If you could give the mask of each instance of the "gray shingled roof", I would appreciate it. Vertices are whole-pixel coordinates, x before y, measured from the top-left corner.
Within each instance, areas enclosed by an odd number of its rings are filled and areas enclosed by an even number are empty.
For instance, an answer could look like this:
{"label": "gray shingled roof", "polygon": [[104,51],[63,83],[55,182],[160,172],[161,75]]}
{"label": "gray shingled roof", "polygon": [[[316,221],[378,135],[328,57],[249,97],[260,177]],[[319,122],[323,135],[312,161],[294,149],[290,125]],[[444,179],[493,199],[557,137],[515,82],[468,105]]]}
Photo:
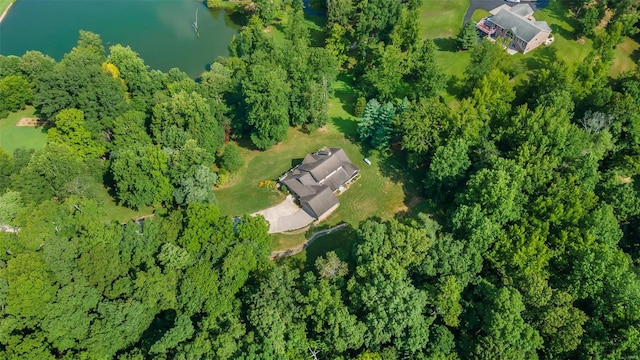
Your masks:
{"label": "gray shingled roof", "polygon": [[[529,8],[531,10],[530,6],[526,4],[521,4],[511,8],[510,10],[502,10],[495,15],[491,17],[490,21],[501,27],[501,28],[511,30],[514,35],[515,36],[527,42],[531,41],[537,35],[542,31],[550,32],[551,30],[545,21],[530,21],[518,14],[521,13],[525,13],[525,8]],[[524,6],[516,10],[520,13],[514,13],[513,9],[519,6]]]}
{"label": "gray shingled roof", "polygon": [[306,156],[301,164],[282,177],[280,181],[288,187],[300,200],[301,204],[307,204],[310,209],[314,212],[316,217],[319,217],[334,206],[338,202],[333,192],[358,173],[359,169],[351,162],[344,151],[339,148],[324,148],[317,152]]}
{"label": "gray shingled roof", "polygon": [[510,8],[510,11],[515,14],[521,17],[526,17],[532,15],[534,12],[530,5],[526,4],[519,4]]}
{"label": "gray shingled roof", "polygon": [[338,204],[338,200],[334,193],[327,186],[321,186],[317,188],[318,193],[310,196],[300,198],[300,202],[304,207],[305,203],[308,207],[314,214],[310,214],[317,218],[321,217],[325,213]]}

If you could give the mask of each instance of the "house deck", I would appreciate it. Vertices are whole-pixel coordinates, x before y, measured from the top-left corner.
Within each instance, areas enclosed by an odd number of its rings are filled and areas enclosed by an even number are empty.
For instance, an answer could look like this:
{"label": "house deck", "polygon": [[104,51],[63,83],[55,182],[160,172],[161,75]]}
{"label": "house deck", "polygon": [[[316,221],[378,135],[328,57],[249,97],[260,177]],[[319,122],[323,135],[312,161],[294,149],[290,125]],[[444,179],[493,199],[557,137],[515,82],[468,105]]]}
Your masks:
{"label": "house deck", "polygon": [[490,18],[482,19],[482,20],[476,24],[476,28],[481,31],[485,34],[489,36],[493,35],[497,30],[494,24],[488,19]]}

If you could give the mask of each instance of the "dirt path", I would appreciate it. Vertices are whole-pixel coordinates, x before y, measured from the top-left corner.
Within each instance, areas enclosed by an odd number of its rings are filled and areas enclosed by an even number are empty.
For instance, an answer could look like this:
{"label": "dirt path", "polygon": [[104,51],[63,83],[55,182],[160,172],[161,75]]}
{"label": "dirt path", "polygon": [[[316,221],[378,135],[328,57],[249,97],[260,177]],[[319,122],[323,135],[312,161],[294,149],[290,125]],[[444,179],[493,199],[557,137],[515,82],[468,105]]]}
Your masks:
{"label": "dirt path", "polygon": [[310,245],[318,238],[322,236],[327,235],[348,226],[348,223],[342,223],[332,228],[320,231],[316,233],[308,240],[302,244],[296,247],[288,249],[276,251],[272,252],[269,258],[271,260],[287,257],[300,253]]}

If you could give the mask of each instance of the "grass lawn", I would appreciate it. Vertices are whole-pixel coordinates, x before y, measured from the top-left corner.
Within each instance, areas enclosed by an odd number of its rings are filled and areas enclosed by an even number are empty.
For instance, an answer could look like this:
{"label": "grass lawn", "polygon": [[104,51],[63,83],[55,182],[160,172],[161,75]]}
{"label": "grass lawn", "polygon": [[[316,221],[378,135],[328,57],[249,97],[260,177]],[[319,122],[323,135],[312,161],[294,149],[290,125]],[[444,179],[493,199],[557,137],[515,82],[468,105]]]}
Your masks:
{"label": "grass lawn", "polygon": [[636,68],[636,62],[638,55],[638,51],[640,48],[640,44],[634,40],[628,37],[624,37],[623,42],[616,47],[614,62],[608,74],[612,77],[616,77],[625,72]]}
{"label": "grass lawn", "polygon": [[[272,234],[272,250],[275,251],[288,249],[293,248],[306,241],[308,237],[313,235],[308,236],[305,232],[294,234],[283,234],[285,233]],[[322,238],[316,239],[316,242],[322,240]]]}
{"label": "grass lawn", "polygon": [[491,15],[492,14],[488,11],[483,9],[476,9],[473,13],[471,19],[473,21],[477,23],[478,22],[482,19]]}
{"label": "grass lawn", "polygon": [[325,42],[325,37],[326,17],[313,16],[305,13],[304,18],[309,31],[310,37],[310,42],[311,46],[320,47],[324,46]]}
{"label": "grass lawn", "polygon": [[455,37],[461,28],[464,16],[469,6],[469,0],[451,0],[447,1],[437,0],[424,0],[421,10],[420,22],[420,26],[423,36],[427,38],[446,38]]}
{"label": "grass lawn", "polygon": [[0,120],[0,147],[12,154],[17,148],[36,149],[43,148],[46,144],[46,128],[42,127],[19,127],[15,125],[22,117],[37,117],[34,113],[34,108],[29,106],[24,110],[10,113],[8,117]]}
{"label": "grass lawn", "polygon": [[355,228],[351,227],[347,227],[336,232],[317,238],[305,251],[307,266],[312,267],[318,257],[324,256],[328,251],[335,251],[339,258],[341,258],[344,262],[349,260],[356,237]]}
{"label": "grass lawn", "polygon": [[327,252],[334,251],[339,258],[351,266],[354,266],[354,259],[352,255],[352,251],[357,237],[355,228],[347,227],[334,233],[317,238],[305,251],[278,261],[288,264],[287,265],[298,269],[302,272],[315,270],[315,263],[318,258],[326,255]]}
{"label": "grass lawn", "polygon": [[[324,146],[343,148],[353,163],[361,169],[361,177],[345,192],[339,196],[340,206],[333,214],[315,228],[304,234],[289,235],[281,234],[274,237],[274,249],[290,248],[302,242],[318,230],[346,222],[355,227],[364,219],[375,216],[382,219],[388,219],[399,213],[406,213],[409,206],[417,203],[421,200],[416,196],[418,185],[408,181],[412,178],[402,165],[403,160],[394,156],[382,157],[375,152],[365,153],[355,141],[357,121],[347,110],[353,104],[353,91],[348,78],[341,78],[336,85],[335,97],[330,100],[329,109],[330,121],[326,126],[310,134],[291,128],[286,140],[266,151],[242,149],[246,164],[225,186],[215,191],[218,203],[224,213],[231,216],[254,212],[278,203],[284,198],[283,194],[259,187],[258,182],[266,180],[275,180],[293,166],[300,162],[305,155]],[[368,166],[363,160],[367,156],[373,164]]]}
{"label": "grass lawn", "polygon": [[356,230],[352,227],[347,227],[336,232],[321,237],[317,239],[304,251],[294,256],[301,266],[301,270],[310,270],[315,269],[315,263],[318,258],[326,255],[327,252],[334,251],[339,258],[349,264],[353,264],[352,250],[356,239]]}
{"label": "grass lawn", "polygon": [[[11,113],[8,117],[0,120],[0,147],[13,154],[16,148],[37,149],[43,148],[46,144],[46,130],[42,127],[19,127],[14,125],[23,117],[37,117],[34,113],[34,107],[28,107],[24,110]],[[147,207],[136,211],[117,205],[114,199],[108,192],[106,188],[101,186],[96,189],[95,199],[103,204],[106,214],[104,220],[107,221],[117,220],[123,222],[144,215],[150,214],[154,211],[152,207]]]}
{"label": "grass lawn", "polygon": [[548,7],[539,11],[534,14],[535,20],[546,21],[552,29],[552,34],[555,38],[554,43],[547,47],[541,46],[525,55],[517,54],[514,57],[523,59],[528,69],[543,68],[548,61],[562,60],[569,64],[577,64],[583,61],[583,60],[592,49],[592,42],[589,38],[583,41],[578,41],[574,35],[578,24],[576,20],[570,17],[568,9],[559,1],[551,1]]}
{"label": "grass lawn", "polygon": [[123,223],[127,221],[144,215],[148,215],[153,213],[154,208],[150,206],[142,208],[137,211],[121,206],[119,206],[109,192],[107,188],[101,186],[96,189],[95,200],[104,206],[105,216],[103,221],[109,222],[115,220]]}

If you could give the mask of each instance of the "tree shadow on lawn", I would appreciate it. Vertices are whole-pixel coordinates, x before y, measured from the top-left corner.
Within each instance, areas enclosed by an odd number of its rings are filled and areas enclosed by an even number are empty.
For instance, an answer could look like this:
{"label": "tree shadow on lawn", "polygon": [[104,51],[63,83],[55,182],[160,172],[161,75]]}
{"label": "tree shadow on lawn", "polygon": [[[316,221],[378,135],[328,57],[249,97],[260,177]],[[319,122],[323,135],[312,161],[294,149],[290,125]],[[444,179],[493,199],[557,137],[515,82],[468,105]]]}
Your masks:
{"label": "tree shadow on lawn", "polygon": [[533,50],[532,56],[525,58],[524,61],[526,68],[530,70],[547,68],[549,64],[550,64],[558,60],[557,52],[557,48],[552,45],[547,47],[542,46],[537,49]]}
{"label": "tree shadow on lawn", "polygon": [[258,151],[262,152],[267,150],[257,148],[253,143],[250,138],[250,134],[236,134],[234,135],[239,137],[232,139],[240,147],[246,149],[250,151]]}
{"label": "tree shadow on lawn", "polygon": [[302,158],[293,158],[295,159],[291,159],[291,166],[290,168],[292,169],[300,164],[301,164],[304,159]]}
{"label": "tree shadow on lawn", "polygon": [[409,216],[417,214],[416,209],[427,210],[421,205],[424,201],[423,196],[423,174],[418,170],[410,168],[407,164],[407,154],[399,149],[394,149],[389,155],[379,161],[380,172],[387,177],[393,182],[402,184],[404,195],[403,203],[408,209],[395,215],[400,216]]}
{"label": "tree shadow on lawn", "polygon": [[[357,97],[354,93],[352,89],[337,89],[334,91],[334,95],[340,102],[344,111],[348,113],[349,115],[353,115],[355,108],[355,104]],[[331,104],[335,106],[337,104]]]}
{"label": "tree shadow on lawn", "polygon": [[580,25],[578,20],[570,14],[570,10],[558,2],[553,2],[544,10],[546,10],[544,18],[538,19],[537,17],[536,20],[544,20],[549,23],[553,20],[558,23],[565,22],[575,30],[573,31],[571,31],[557,24],[549,24],[552,30],[552,34],[556,33],[568,40],[575,40],[577,39],[575,31]]}
{"label": "tree shadow on lawn", "polygon": [[[311,270],[315,269],[315,263],[318,258],[326,255],[327,252],[334,251],[341,260],[349,264],[353,264],[352,251],[354,245],[355,245],[357,237],[356,229],[349,225],[333,233],[322,236],[318,238],[306,248],[306,266],[307,270]],[[320,231],[319,227],[313,227],[313,233]]]}
{"label": "tree shadow on lawn", "polygon": [[[575,31],[571,31],[566,29],[563,27],[556,24],[550,24],[550,26],[552,30],[551,34],[559,36],[569,41],[575,41],[579,39]],[[565,20],[569,23],[569,19],[563,18],[560,19]]]}
{"label": "tree shadow on lawn", "polygon": [[[640,62],[640,49],[634,49],[629,55],[631,59],[632,59],[634,63],[638,63],[639,60]],[[635,38],[633,39],[637,42],[640,42],[640,40]]]}
{"label": "tree shadow on lawn", "polygon": [[358,137],[357,132],[357,121],[343,117],[335,117],[331,119],[331,120],[338,130],[341,133],[350,141],[355,144],[360,146]]}
{"label": "tree shadow on lawn", "polygon": [[457,47],[457,40],[454,38],[436,38],[435,37],[434,42],[440,51],[453,52],[458,52],[459,50]]}
{"label": "tree shadow on lawn", "polygon": [[316,26],[314,27],[308,26],[310,42],[312,46],[316,47],[320,47],[324,46],[325,40],[325,34],[323,30],[326,26],[327,21],[325,17],[321,17],[310,15],[305,13],[303,18]]}
{"label": "tree shadow on lawn", "polygon": [[465,89],[464,85],[463,80],[455,76],[449,76],[447,80],[446,87],[446,92],[451,95],[457,99],[461,99],[465,97]]}

